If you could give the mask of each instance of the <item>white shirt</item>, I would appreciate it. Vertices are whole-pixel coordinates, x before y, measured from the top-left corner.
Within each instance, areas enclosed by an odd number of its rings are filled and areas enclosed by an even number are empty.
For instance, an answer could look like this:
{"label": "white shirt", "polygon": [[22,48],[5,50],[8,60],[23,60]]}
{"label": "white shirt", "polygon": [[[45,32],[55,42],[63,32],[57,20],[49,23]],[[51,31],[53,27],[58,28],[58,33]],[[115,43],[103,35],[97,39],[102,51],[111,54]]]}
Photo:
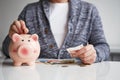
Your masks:
{"label": "white shirt", "polygon": [[62,46],[64,39],[67,33],[67,28],[68,18],[69,4],[67,3],[50,3],[50,17],[49,17],[51,29],[57,44],[59,48]]}

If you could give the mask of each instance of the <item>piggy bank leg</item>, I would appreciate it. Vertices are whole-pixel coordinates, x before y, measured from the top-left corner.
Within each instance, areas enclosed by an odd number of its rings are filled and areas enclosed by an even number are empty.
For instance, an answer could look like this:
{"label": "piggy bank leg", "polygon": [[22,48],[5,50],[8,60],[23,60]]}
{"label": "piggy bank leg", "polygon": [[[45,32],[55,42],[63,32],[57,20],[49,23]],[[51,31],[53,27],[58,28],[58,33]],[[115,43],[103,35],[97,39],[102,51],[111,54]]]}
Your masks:
{"label": "piggy bank leg", "polygon": [[22,62],[14,62],[14,66],[21,66],[22,64]]}
{"label": "piggy bank leg", "polygon": [[34,60],[33,62],[28,62],[27,64],[30,66],[34,66],[35,64]]}

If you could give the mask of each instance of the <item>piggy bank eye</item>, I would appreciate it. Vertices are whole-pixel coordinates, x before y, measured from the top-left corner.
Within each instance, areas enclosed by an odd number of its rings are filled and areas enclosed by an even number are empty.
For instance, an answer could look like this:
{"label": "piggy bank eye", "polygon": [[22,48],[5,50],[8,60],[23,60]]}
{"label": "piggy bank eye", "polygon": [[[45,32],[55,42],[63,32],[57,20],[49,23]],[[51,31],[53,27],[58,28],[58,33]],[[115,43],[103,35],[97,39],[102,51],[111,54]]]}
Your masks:
{"label": "piggy bank eye", "polygon": [[30,40],[27,41],[30,42]]}
{"label": "piggy bank eye", "polygon": [[23,42],[25,40],[20,40]]}

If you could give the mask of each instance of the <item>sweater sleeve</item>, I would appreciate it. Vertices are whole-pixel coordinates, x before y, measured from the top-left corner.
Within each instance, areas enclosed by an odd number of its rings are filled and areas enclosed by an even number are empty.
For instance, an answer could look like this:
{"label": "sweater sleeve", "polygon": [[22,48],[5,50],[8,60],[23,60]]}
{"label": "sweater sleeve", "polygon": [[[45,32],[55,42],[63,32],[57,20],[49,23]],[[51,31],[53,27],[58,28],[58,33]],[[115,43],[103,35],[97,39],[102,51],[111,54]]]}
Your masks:
{"label": "sweater sleeve", "polygon": [[89,41],[89,43],[94,45],[97,55],[96,62],[99,62],[108,60],[110,52],[109,46],[105,38],[104,31],[103,32],[103,27],[100,16],[99,17],[99,13],[95,6],[94,5],[92,12],[92,13],[91,17],[92,15],[91,24],[92,29],[91,34]]}
{"label": "sweater sleeve", "polygon": [[[9,48],[10,40],[11,40],[9,36],[7,35],[2,44],[2,51],[5,56],[9,58]],[[26,11],[26,6],[20,14],[18,18],[18,20],[24,20],[26,18],[24,18]]]}

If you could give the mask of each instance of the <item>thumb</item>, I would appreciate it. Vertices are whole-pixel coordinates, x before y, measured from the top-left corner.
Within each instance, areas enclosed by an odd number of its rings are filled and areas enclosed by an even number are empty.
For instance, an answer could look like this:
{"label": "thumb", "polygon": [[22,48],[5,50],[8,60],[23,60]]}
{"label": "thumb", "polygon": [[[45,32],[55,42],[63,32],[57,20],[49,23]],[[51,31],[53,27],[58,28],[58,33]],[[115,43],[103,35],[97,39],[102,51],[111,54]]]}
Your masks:
{"label": "thumb", "polygon": [[21,29],[22,29],[24,34],[28,33],[29,31],[25,24],[26,23],[22,20],[20,20],[21,25]]}

